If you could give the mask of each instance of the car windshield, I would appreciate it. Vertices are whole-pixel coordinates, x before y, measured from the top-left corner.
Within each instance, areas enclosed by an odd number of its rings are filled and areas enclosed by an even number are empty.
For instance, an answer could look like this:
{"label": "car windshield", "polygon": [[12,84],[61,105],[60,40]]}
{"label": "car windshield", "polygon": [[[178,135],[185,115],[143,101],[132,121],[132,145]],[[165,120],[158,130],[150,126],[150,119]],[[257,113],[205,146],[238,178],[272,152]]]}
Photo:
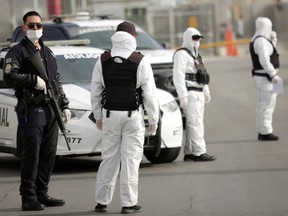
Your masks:
{"label": "car windshield", "polygon": [[91,54],[87,53],[89,54],[78,54],[58,55],[56,56],[57,60],[58,68],[60,72],[63,85],[64,84],[69,84],[76,83],[81,84],[86,84],[91,82],[92,74],[96,61],[99,55],[95,54]]}
{"label": "car windshield", "polygon": [[[111,37],[115,32],[115,30],[105,30],[89,32],[84,30],[85,29],[79,30],[78,28],[78,34],[75,34],[75,29],[73,30],[74,34],[70,31],[71,37],[72,35],[71,39],[90,39],[91,46],[106,50],[110,49],[112,48]],[[154,50],[157,49],[163,49],[163,47],[146,33],[144,32],[138,32],[138,35],[136,39],[137,43],[137,50],[148,49]]]}

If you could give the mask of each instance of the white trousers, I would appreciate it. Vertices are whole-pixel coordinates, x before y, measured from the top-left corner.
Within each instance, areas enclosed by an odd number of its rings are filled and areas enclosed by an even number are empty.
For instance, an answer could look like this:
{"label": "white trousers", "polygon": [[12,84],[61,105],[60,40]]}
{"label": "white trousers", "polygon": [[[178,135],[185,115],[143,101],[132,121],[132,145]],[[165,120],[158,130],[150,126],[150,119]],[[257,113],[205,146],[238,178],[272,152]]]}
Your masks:
{"label": "white trousers", "polygon": [[256,123],[257,132],[263,135],[266,134],[272,133],[273,131],[272,123],[274,110],[275,110],[277,94],[272,92],[271,90],[265,90],[258,88],[257,89],[257,94]]}
{"label": "white trousers", "polygon": [[196,156],[200,156],[201,154],[206,153],[206,144],[204,138],[204,111],[205,101],[203,92],[193,91],[189,91],[188,102],[188,108],[183,110],[186,118],[186,125],[185,134],[186,132],[185,139],[184,154],[192,154]]}
{"label": "white trousers", "polygon": [[138,202],[138,184],[139,168],[143,153],[145,129],[143,117],[143,111],[140,107],[138,111],[133,111],[131,117],[128,117],[128,111],[110,111],[110,115],[107,119],[105,109],[103,115],[103,124],[102,131],[103,129],[102,148],[102,160],[97,174],[96,185],[96,202],[107,206],[112,200],[121,163],[120,178],[120,190],[121,206],[135,206]]}

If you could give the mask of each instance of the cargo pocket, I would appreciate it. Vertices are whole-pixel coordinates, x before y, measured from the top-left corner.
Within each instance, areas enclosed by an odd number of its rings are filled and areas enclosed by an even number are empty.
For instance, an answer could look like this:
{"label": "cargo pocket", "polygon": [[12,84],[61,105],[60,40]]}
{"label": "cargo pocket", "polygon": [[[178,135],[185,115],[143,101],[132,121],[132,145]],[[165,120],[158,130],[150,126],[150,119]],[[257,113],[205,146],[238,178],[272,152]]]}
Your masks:
{"label": "cargo pocket", "polygon": [[36,107],[31,107],[28,111],[26,119],[25,126],[30,127],[41,126],[45,126],[47,123],[47,119],[48,121],[45,110],[43,107],[39,107],[35,106]]}

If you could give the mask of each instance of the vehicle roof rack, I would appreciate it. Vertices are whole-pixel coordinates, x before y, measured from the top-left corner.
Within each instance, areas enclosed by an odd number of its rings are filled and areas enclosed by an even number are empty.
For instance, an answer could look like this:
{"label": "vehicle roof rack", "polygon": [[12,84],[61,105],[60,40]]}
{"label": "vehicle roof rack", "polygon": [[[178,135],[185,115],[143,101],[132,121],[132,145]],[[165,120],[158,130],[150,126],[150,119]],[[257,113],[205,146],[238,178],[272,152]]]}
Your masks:
{"label": "vehicle roof rack", "polygon": [[[46,41],[43,43],[47,46],[60,46],[77,45],[89,45],[90,43],[90,39],[74,39],[72,40],[62,40],[50,41]],[[11,41],[5,41],[7,42],[2,42],[0,43],[0,47],[4,48],[8,48],[13,46],[18,43],[9,42]]]}
{"label": "vehicle roof rack", "polygon": [[6,38],[8,39],[4,42],[0,42],[0,46],[2,49],[3,51],[3,49],[12,47],[12,46],[16,44],[12,42],[12,38],[8,37],[10,38]]}

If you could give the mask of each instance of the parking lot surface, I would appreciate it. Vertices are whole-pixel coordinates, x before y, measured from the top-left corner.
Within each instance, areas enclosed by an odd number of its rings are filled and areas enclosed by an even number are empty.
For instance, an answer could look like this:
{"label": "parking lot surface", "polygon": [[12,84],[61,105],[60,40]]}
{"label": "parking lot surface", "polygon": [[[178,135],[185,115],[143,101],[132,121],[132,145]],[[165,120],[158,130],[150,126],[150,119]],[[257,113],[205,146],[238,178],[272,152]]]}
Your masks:
{"label": "parking lot surface", "polygon": [[[288,114],[287,85],[288,79],[288,54],[284,53],[280,56],[281,64],[280,75],[284,80],[284,95],[279,95],[274,116],[274,131],[281,139],[276,142],[261,142],[257,140],[257,134],[255,130],[255,120],[256,92],[251,76],[251,64],[249,56],[244,56],[223,58],[207,58],[205,62],[211,77],[210,87],[212,99],[206,107],[205,118],[205,135],[209,154],[216,154],[217,160],[213,162],[184,162],[182,150],[177,160],[172,163],[160,164],[152,164],[143,158],[140,170],[139,193],[139,203],[143,208],[143,212],[138,214],[144,216],[245,216],[288,216],[288,197]],[[0,154],[0,215],[11,216],[18,215],[22,216],[35,215],[57,216],[112,215],[120,215],[121,208],[119,197],[119,180],[116,188],[113,201],[108,207],[108,212],[104,214],[94,213],[95,201],[95,180],[101,157],[64,158],[57,161],[51,180],[49,192],[51,196],[66,199],[66,204],[62,207],[49,207],[42,211],[32,212],[21,211],[21,199],[19,195],[19,160],[13,156],[6,154]]]}

